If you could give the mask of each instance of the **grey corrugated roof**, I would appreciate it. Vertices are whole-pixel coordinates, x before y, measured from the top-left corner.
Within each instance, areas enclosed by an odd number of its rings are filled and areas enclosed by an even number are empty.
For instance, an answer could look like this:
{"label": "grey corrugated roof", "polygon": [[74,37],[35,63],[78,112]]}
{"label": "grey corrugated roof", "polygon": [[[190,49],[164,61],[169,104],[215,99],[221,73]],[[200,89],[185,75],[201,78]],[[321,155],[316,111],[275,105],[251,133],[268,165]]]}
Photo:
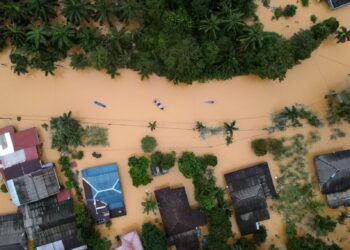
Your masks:
{"label": "grey corrugated roof", "polygon": [[327,201],[329,206],[333,208],[336,208],[340,206],[350,206],[350,198],[347,192],[337,192],[339,193],[335,193],[326,195]]}
{"label": "grey corrugated roof", "polygon": [[345,150],[338,152],[316,156],[314,160],[315,161],[316,171],[318,178],[321,192],[325,194],[329,194],[338,192],[342,192],[350,188],[350,150]]}
{"label": "grey corrugated roof", "polygon": [[17,249],[24,249],[22,245],[25,238],[22,216],[19,214],[14,214],[10,215],[0,216],[0,249],[10,249],[8,250]]}
{"label": "grey corrugated roof", "polygon": [[43,199],[50,196],[58,193],[60,188],[56,175],[54,168],[46,168],[18,178],[13,180],[14,185],[20,204],[25,204]]}

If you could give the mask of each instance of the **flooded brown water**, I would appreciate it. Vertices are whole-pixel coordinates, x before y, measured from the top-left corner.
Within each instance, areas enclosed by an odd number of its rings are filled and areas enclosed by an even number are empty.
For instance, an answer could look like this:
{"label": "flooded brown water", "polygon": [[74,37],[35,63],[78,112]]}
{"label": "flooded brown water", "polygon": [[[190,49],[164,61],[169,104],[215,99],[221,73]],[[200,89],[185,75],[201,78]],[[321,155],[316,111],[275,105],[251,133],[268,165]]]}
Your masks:
{"label": "flooded brown water", "polygon": [[[165,176],[155,177],[152,183],[145,187],[136,188],[132,186],[128,173],[127,158],[133,154],[141,155],[140,140],[146,134],[156,137],[161,151],[175,150],[179,156],[182,151],[193,151],[197,154],[212,153],[218,156],[219,164],[215,171],[219,186],[224,186],[223,175],[224,173],[263,161],[268,161],[273,176],[278,175],[277,167],[270,157],[255,157],[250,148],[250,141],[259,136],[265,136],[261,128],[269,126],[270,114],[285,106],[302,103],[307,105],[324,118],[325,104],[322,97],[331,89],[337,89],[350,85],[350,43],[337,45],[334,39],[330,38],[308,59],[288,72],[286,80],[281,83],[261,79],[251,76],[237,77],[228,81],[175,86],[163,79],[156,76],[144,81],[133,71],[123,70],[120,76],[113,80],[104,73],[91,70],[76,72],[68,68],[66,63],[61,64],[66,68],[58,70],[55,77],[46,77],[39,72],[32,72],[28,75],[19,77],[11,72],[9,66],[0,68],[0,85],[1,89],[0,108],[0,116],[14,118],[10,120],[1,120],[0,125],[16,124],[19,128],[38,127],[44,143],[44,158],[48,161],[57,161],[58,154],[50,148],[49,134],[39,127],[51,117],[72,110],[74,116],[89,124],[99,124],[103,126],[112,123],[109,127],[110,148],[84,148],[85,158],[78,162],[78,168],[82,169],[115,161],[119,166],[127,212],[126,216],[114,219],[111,230],[99,227],[104,236],[110,237],[114,243],[114,237],[134,229],[139,229],[142,223],[160,217],[143,214],[141,204],[147,191],[153,191],[159,187],[184,185],[191,204],[195,205],[192,182],[185,179],[175,167]],[[320,20],[332,16],[336,16],[343,26],[350,27],[349,7],[334,11],[330,11],[325,1],[321,3],[312,0],[309,8],[298,7],[297,15],[287,20],[271,21],[272,11],[259,6],[258,14],[267,30],[279,32],[288,37],[301,28],[305,28],[311,26],[310,17],[314,13]],[[230,147],[226,146],[223,136],[216,136],[203,141],[191,129],[197,120],[209,125],[219,125],[223,122],[237,120],[237,125],[241,130],[234,134],[235,141]],[[350,148],[349,137],[335,141],[329,141],[330,130],[324,127],[320,132],[323,140],[313,147],[309,156],[310,173],[314,174],[312,159],[315,154],[341,149]],[[281,217],[271,211],[271,219],[262,223],[268,228],[268,242],[261,247],[266,250],[271,242],[281,247],[285,240],[283,236],[284,226]],[[338,240],[348,234],[346,226],[338,226],[336,232],[330,234],[330,241],[335,240],[345,249],[350,249],[350,239]],[[0,193],[0,215],[17,210],[11,203],[8,196]],[[157,97],[165,106],[164,112],[157,109],[151,101]],[[152,132],[143,126],[155,120],[160,128]],[[101,152],[104,156],[99,160],[90,156],[93,151]],[[285,5],[291,1],[274,0],[272,6]],[[8,63],[8,53],[1,53],[0,63]],[[104,109],[93,104],[95,100],[105,103],[108,107]],[[302,133],[308,131],[304,129],[291,130],[286,134]],[[339,215],[339,210],[326,210],[333,216]],[[213,106],[203,102],[210,99],[217,101]],[[350,126],[340,126],[350,136]],[[238,232],[234,219],[232,219],[234,232]],[[23,117],[21,122],[16,121],[17,114]]]}

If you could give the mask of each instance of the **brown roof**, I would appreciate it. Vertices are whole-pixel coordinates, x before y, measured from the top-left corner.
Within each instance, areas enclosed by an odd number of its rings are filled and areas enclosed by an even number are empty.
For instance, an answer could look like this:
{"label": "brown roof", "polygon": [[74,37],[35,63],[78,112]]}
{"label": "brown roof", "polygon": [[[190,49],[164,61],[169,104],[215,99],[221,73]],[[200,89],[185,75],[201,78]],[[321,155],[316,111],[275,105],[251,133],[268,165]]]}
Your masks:
{"label": "brown roof", "polygon": [[3,171],[5,180],[7,181],[13,179],[20,177],[33,172],[37,171],[41,169],[41,163],[38,159],[34,159],[36,160],[29,161],[22,163],[17,164],[13,166],[6,168]]}
{"label": "brown roof", "polygon": [[190,231],[194,229],[199,226],[206,224],[206,219],[203,214],[196,210],[193,210],[190,206],[187,197],[186,192],[184,187],[172,189],[168,187],[155,191],[156,199],[159,205],[159,208],[165,230],[168,236],[170,236]]}

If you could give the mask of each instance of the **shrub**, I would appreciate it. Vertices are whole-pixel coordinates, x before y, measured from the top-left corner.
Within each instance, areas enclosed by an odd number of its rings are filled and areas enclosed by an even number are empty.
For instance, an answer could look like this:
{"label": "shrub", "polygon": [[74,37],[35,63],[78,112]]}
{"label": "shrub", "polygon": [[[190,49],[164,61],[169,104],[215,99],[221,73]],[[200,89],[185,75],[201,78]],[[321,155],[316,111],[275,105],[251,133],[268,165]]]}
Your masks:
{"label": "shrub", "polygon": [[346,89],[338,92],[332,91],[328,94],[325,97],[327,101],[328,110],[327,111],[327,120],[330,126],[331,125],[332,125],[340,123],[343,121],[349,123],[350,123],[350,89]]}
{"label": "shrub", "polygon": [[251,146],[255,154],[255,155],[259,156],[263,156],[267,154],[267,146],[265,140],[266,139],[256,139],[251,142]]}
{"label": "shrub", "polygon": [[146,213],[147,215],[151,212],[154,212],[152,213],[156,214],[156,211],[158,207],[158,204],[156,200],[151,196],[152,197],[146,197],[146,199],[140,204],[142,205],[144,209],[143,208],[143,213]]}
{"label": "shrub", "polygon": [[314,36],[313,32],[309,30],[300,30],[300,31],[294,34],[290,39],[291,44],[294,49],[294,57],[296,62],[298,62],[305,59],[310,57],[312,52],[320,45],[320,41],[315,39]]}
{"label": "shrub", "polygon": [[307,234],[304,236],[291,239],[288,239],[287,246],[287,250],[313,250],[317,249],[328,250],[341,250],[341,249],[338,245],[334,244],[328,245],[323,241],[321,239],[315,238],[309,234]]}
{"label": "shrub", "polygon": [[130,167],[129,172],[130,175],[134,186],[137,187],[141,185],[146,185],[152,181],[152,178],[148,175],[148,171],[150,162],[147,158],[143,156],[138,158],[134,156],[128,159],[128,166]]}
{"label": "shrub", "polygon": [[310,19],[312,23],[316,23],[318,18],[317,17],[317,16],[313,14],[313,15],[310,16]]}
{"label": "shrub", "polygon": [[292,17],[296,14],[297,6],[295,5],[288,5],[284,8],[283,12],[283,16],[288,17]]}
{"label": "shrub", "polygon": [[145,250],[167,250],[167,241],[165,235],[159,228],[154,225],[150,223],[146,223],[142,225],[142,235],[141,235],[143,243]]}
{"label": "shrub", "polygon": [[217,164],[217,157],[215,155],[211,154],[206,154],[204,155],[200,157],[199,156],[199,161],[200,159],[202,166],[203,164],[204,168],[207,168],[209,166],[215,167]]}
{"label": "shrub", "polygon": [[107,221],[105,225],[108,229],[109,230],[110,230],[112,225],[112,221],[110,220],[108,221]]}
{"label": "shrub", "polygon": [[105,146],[109,145],[108,140],[108,130],[109,129],[96,126],[87,126],[85,129],[84,133],[85,139],[86,140],[85,144],[89,146]]}
{"label": "shrub", "polygon": [[330,18],[329,18],[320,23],[316,24],[311,27],[311,30],[314,34],[314,38],[319,40],[321,41],[325,39],[331,34],[335,33],[339,26],[339,23],[336,18],[332,17]]}
{"label": "shrub", "polygon": [[72,155],[72,159],[76,159],[79,160],[83,159],[84,155],[84,152],[80,150],[81,151],[75,152],[73,152]]}
{"label": "shrub", "polygon": [[278,157],[284,154],[286,150],[286,149],[283,144],[283,140],[273,138],[269,138],[266,140],[267,150],[267,151],[276,157]]}
{"label": "shrub", "polygon": [[306,7],[309,6],[309,0],[301,0],[302,6]]}
{"label": "shrub", "polygon": [[267,232],[265,226],[261,225],[260,226],[260,227],[258,231],[253,234],[253,240],[256,245],[259,246],[266,241],[267,236]]}
{"label": "shrub", "polygon": [[201,165],[197,157],[191,152],[184,152],[178,161],[178,166],[180,171],[184,176],[186,178],[191,178],[200,173]]}
{"label": "shrub", "polygon": [[333,232],[337,224],[337,222],[330,218],[332,217],[328,216],[324,216],[316,215],[311,219],[310,223],[310,227],[315,231],[317,236],[326,236],[328,233]]}
{"label": "shrub", "polygon": [[141,141],[141,146],[144,152],[149,153],[151,152],[156,148],[157,144],[156,139],[153,137],[146,135],[148,136],[143,137]]}
{"label": "shrub", "polygon": [[176,157],[176,156],[175,152],[169,152],[171,153],[167,153],[163,154],[161,162],[160,167],[165,170],[169,170],[171,168],[175,165]]}
{"label": "shrub", "polygon": [[278,20],[279,18],[283,16],[283,8],[281,7],[277,7],[276,9],[275,7],[274,14],[274,19]]}
{"label": "shrub", "polygon": [[92,155],[94,158],[98,159],[102,157],[102,154],[101,153],[93,152]]}
{"label": "shrub", "polygon": [[5,184],[2,184],[0,188],[0,189],[3,193],[7,193],[8,192],[7,188]]}

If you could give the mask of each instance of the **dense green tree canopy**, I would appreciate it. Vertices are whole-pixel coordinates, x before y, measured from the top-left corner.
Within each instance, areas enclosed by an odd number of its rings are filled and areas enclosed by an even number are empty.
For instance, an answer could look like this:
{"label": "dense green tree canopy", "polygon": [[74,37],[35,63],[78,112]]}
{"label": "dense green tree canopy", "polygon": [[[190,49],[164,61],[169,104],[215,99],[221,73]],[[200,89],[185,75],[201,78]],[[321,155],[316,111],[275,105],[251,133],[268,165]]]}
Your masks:
{"label": "dense green tree canopy", "polygon": [[150,223],[146,223],[142,225],[142,239],[145,250],[167,250],[167,242],[165,236],[165,235],[159,228],[154,225]]}

